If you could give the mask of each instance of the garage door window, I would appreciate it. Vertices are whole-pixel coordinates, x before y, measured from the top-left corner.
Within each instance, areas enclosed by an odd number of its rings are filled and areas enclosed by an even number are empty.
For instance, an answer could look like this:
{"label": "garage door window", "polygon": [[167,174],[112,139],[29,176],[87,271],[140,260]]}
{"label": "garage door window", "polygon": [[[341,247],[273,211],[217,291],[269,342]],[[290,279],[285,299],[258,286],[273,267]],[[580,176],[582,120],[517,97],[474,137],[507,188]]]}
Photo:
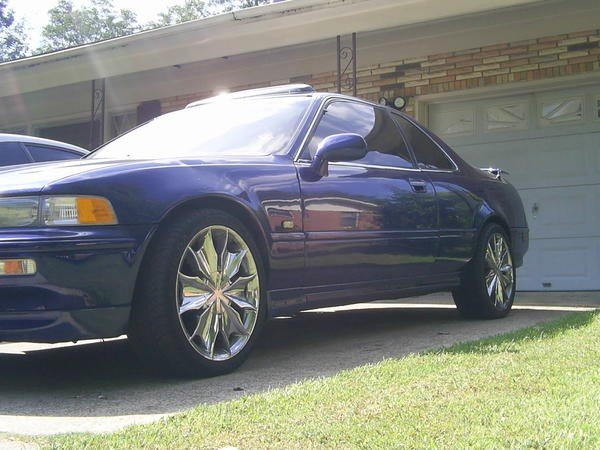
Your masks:
{"label": "garage door window", "polygon": [[573,97],[569,98],[565,98],[552,101],[543,101],[540,105],[540,121],[542,126],[550,126],[554,124],[570,123],[580,121],[583,119],[583,99],[580,97]]}
{"label": "garage door window", "polygon": [[504,131],[518,129],[527,129],[527,103],[514,103],[516,104],[497,105],[493,105],[486,108],[485,122],[485,130],[490,132],[497,131]]}

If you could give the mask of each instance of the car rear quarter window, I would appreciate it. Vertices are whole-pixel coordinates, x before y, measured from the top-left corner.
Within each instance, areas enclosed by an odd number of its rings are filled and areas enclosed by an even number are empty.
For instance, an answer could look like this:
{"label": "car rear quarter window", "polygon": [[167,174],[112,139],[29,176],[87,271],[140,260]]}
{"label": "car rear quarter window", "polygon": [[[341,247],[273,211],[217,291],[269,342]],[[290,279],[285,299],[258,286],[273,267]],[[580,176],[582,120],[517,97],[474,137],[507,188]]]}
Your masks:
{"label": "car rear quarter window", "polygon": [[24,144],[35,162],[41,162],[78,159],[82,156],[75,153],[53,147],[43,146],[31,144]]}
{"label": "car rear quarter window", "polygon": [[307,147],[303,153],[300,159],[312,159],[321,141],[328,136],[341,133],[356,133],[362,136],[368,144],[368,154],[358,162],[369,165],[405,168],[413,168],[413,163],[405,141],[393,121],[384,109],[361,103],[345,101],[336,101],[328,105]]}
{"label": "car rear quarter window", "polygon": [[5,142],[0,144],[0,166],[6,166],[22,164],[30,163],[31,161],[23,150],[21,146],[18,142]]}
{"label": "car rear quarter window", "polygon": [[398,115],[393,115],[400,127],[404,135],[408,140],[417,160],[418,167],[422,169],[433,170],[445,170],[452,171],[456,169],[453,163],[432,139],[416,126],[406,119]]}

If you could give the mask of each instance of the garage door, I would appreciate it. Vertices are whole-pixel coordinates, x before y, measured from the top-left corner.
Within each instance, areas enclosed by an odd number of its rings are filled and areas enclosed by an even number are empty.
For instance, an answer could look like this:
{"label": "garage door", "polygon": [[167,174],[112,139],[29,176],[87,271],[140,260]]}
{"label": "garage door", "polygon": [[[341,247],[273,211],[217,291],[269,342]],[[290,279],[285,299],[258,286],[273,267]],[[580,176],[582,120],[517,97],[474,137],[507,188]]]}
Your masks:
{"label": "garage door", "polygon": [[466,160],[477,167],[500,167],[511,173],[507,178],[517,187],[523,200],[530,229],[530,249],[519,272],[519,290],[600,290],[600,84],[589,88],[535,93],[513,97],[506,97],[467,102],[429,105],[429,126]]}

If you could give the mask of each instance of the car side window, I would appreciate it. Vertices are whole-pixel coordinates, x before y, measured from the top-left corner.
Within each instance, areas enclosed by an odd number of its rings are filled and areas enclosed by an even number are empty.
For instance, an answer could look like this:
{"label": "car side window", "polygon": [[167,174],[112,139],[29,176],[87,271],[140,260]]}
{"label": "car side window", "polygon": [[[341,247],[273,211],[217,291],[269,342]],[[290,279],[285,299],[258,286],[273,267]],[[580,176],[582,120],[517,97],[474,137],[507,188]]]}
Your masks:
{"label": "car side window", "polygon": [[26,164],[31,162],[19,143],[15,142],[6,142],[0,144],[0,166],[6,166],[22,164]]}
{"label": "car side window", "polygon": [[408,140],[417,160],[418,167],[422,169],[435,170],[448,170],[452,171],[456,169],[453,163],[431,138],[409,121],[401,116],[394,114],[394,119],[399,125],[404,135]]}
{"label": "car side window", "polygon": [[301,155],[301,159],[309,160],[313,158],[321,141],[328,136],[341,133],[357,133],[365,139],[368,149],[367,155],[362,159],[358,161],[363,164],[407,168],[414,167],[408,148],[402,136],[394,122],[384,109],[371,106],[367,104],[344,101],[336,101],[328,105],[308,145]]}
{"label": "car side window", "polygon": [[34,161],[39,162],[66,160],[77,159],[81,157],[81,156],[75,153],[52,147],[43,146],[31,144],[25,144],[26,147]]}

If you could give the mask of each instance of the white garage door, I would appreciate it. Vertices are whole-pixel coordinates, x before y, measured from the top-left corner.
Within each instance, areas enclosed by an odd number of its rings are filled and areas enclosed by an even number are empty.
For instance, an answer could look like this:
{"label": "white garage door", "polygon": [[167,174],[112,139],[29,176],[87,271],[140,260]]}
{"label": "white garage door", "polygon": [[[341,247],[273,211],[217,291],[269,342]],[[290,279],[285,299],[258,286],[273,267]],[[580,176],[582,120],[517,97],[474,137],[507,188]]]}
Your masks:
{"label": "white garage door", "polygon": [[500,167],[511,173],[507,178],[518,188],[524,204],[530,229],[530,247],[523,266],[519,271],[519,290],[600,290],[600,84],[588,88],[537,93],[467,102],[429,105],[429,126],[471,164],[480,167]]}

